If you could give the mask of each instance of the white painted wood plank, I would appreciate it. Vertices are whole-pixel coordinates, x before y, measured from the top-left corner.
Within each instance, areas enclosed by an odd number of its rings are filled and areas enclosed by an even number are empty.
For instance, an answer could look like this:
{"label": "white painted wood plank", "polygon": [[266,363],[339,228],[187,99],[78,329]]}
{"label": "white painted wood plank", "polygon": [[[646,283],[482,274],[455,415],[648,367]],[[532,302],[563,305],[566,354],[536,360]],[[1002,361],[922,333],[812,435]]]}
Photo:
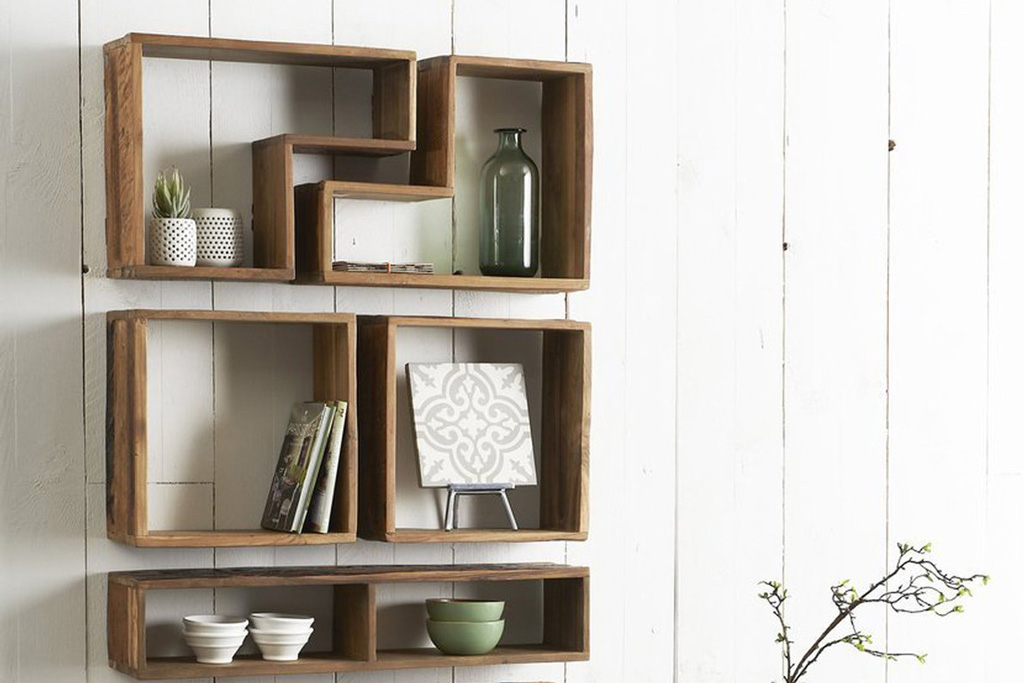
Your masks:
{"label": "white painted wood plank", "polygon": [[618,261],[628,272],[625,305],[625,357],[629,359],[623,396],[626,425],[624,457],[630,460],[622,478],[620,500],[645,503],[624,508],[631,542],[623,549],[629,581],[645,589],[623,601],[624,648],[630,679],[666,682],[674,676],[674,664],[669,654],[674,648],[674,536],[662,524],[675,514],[676,382],[677,282],[675,269],[650,267],[663,256],[677,253],[676,214],[677,127],[678,123],[676,2],[660,1],[628,5],[625,27],[627,144],[625,161],[626,217],[626,246]]}
{"label": "white painted wood plank", "polygon": [[567,665],[566,680],[579,683],[605,679],[609,681],[631,680],[630,663],[624,645],[634,632],[626,630],[623,618],[625,592],[615,588],[630,585],[626,559],[634,530],[619,504],[599,504],[599,501],[624,501],[623,483],[634,450],[627,447],[625,412],[626,363],[626,306],[627,272],[621,260],[627,249],[625,173],[627,149],[626,66],[626,44],[620,33],[627,20],[626,0],[607,2],[570,1],[568,28],[569,60],[592,62],[594,71],[594,156],[592,215],[591,289],[567,296],[569,318],[593,321],[595,328],[592,341],[593,367],[590,472],[590,533],[587,543],[566,543],[567,560],[570,564],[591,566],[594,572],[591,585],[591,661]]}
{"label": "white painted wood plank", "polygon": [[149,483],[147,487],[148,524],[150,531],[163,530],[207,530],[213,528],[214,496],[214,486],[212,481],[207,483]]}
{"label": "white painted wood plank", "polygon": [[[785,237],[787,242],[785,278],[785,580],[792,597],[786,608],[800,656],[835,615],[828,588],[846,579],[862,589],[883,575],[886,565],[886,333],[888,74],[888,3],[882,0],[856,4],[791,2],[786,7],[786,96]],[[885,662],[846,648],[821,659],[810,676],[841,682],[883,681]],[[884,643],[884,613],[860,615],[861,627]]]}
{"label": "white painted wood plank", "polygon": [[419,59],[451,53],[451,34],[452,8],[455,3],[450,0],[381,0],[373,3],[351,2],[340,0],[334,6],[335,44],[403,49],[416,51]]}
{"label": "white painted wood plank", "polygon": [[1003,0],[993,0],[991,9],[990,212],[988,257],[989,261],[988,377],[986,558],[982,569],[995,577],[975,603],[966,606],[985,626],[984,672],[979,677],[987,682],[1009,679],[1017,669],[1015,644],[1024,634],[1024,600],[1008,577],[1014,577],[1024,558],[1024,548],[1019,531],[1024,520],[1024,470],[1020,457],[1024,444],[1020,423],[1024,400],[1021,388],[1024,377],[1024,362],[1019,351],[1024,340],[1024,324],[1019,314],[1024,298],[1024,275],[1018,265],[1024,253],[1024,235],[1019,228],[1024,217],[1024,200],[1019,189],[1024,173],[1024,133],[1019,125],[1024,107],[1018,86],[1024,61],[1024,47],[1017,37],[1024,24],[1024,5]]}
{"label": "white painted wood plank", "polygon": [[213,350],[212,324],[203,322],[153,321],[148,323],[146,356],[147,370],[147,477],[149,482],[213,482],[214,415],[212,354]]}
{"label": "white painted wood plank", "polygon": [[501,0],[466,0],[453,3],[454,54],[561,60],[565,58],[565,2],[546,0],[524,0],[512,3]]}
{"label": "white painted wood plank", "polygon": [[[892,6],[891,78],[892,136],[898,146],[891,156],[890,381],[890,540],[933,541],[937,560],[952,570],[984,569],[986,397],[986,227],[988,95],[988,3],[953,1],[940,3],[897,3]],[[977,659],[970,653],[983,651],[986,635],[978,611],[955,620],[890,618],[890,646],[931,652],[927,666],[890,664],[890,683],[916,681],[943,683],[977,677]]]}
{"label": "white painted wood plank", "polygon": [[772,641],[776,626],[756,596],[758,581],[782,577],[782,371],[783,13],[781,2],[756,7],[714,1],[680,8],[679,230],[678,547],[677,669],[680,680],[722,681],[777,680],[779,649]]}
{"label": "white painted wood plank", "polygon": [[78,681],[86,661],[86,644],[80,627],[86,616],[86,598],[82,579],[85,567],[84,446],[82,440],[82,367],[80,261],[80,141],[77,114],[76,5],[60,1],[43,13],[28,5],[7,6],[0,16],[0,112],[0,311],[0,518],[3,522],[0,574],[0,680],[14,681]]}

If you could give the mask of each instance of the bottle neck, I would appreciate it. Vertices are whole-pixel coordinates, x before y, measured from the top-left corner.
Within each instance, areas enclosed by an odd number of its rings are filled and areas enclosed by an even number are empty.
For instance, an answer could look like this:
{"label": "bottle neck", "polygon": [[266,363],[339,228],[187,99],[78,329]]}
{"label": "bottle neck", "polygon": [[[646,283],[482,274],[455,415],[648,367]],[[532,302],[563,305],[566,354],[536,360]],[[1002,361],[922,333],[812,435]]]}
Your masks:
{"label": "bottle neck", "polygon": [[507,131],[500,131],[499,136],[498,151],[500,152],[504,151],[521,150],[521,131],[513,130]]}

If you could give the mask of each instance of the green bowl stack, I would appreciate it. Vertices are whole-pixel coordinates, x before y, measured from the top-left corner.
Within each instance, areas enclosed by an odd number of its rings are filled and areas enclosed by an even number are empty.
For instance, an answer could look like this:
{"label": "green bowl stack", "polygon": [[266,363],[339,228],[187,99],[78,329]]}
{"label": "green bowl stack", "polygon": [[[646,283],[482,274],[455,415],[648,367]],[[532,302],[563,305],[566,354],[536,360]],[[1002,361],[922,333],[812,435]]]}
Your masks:
{"label": "green bowl stack", "polygon": [[440,651],[447,655],[470,656],[487,654],[496,647],[503,633],[505,623],[502,617],[505,601],[490,601],[447,599],[427,599],[426,604],[428,615],[426,626],[431,640]]}

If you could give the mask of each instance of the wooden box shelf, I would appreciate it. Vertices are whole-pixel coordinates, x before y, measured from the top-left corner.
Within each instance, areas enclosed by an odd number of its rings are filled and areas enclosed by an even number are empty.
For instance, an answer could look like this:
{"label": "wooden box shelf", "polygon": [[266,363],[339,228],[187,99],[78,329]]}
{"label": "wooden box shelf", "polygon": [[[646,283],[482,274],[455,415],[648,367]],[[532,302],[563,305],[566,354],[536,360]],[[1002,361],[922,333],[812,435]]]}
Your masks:
{"label": "wooden box shelf", "polygon": [[[354,315],[338,313],[264,313],[225,311],[127,310],[108,312],[107,499],[107,529],[109,538],[129,545],[151,547],[214,547],[331,544],[355,541],[356,531],[357,427],[355,357],[356,326]],[[193,531],[153,531],[149,529],[147,505],[147,322],[156,320],[189,321],[209,321],[215,323],[261,323],[311,326],[313,342],[313,400],[345,400],[350,402],[329,533],[290,534],[257,529]],[[252,495],[263,496],[265,491],[254,491]]]}
{"label": "wooden box shelf", "polygon": [[147,188],[143,187],[143,57],[365,69],[373,72],[373,135],[381,140],[332,139],[313,136],[279,136],[271,146],[297,146],[300,151],[358,154],[388,154],[409,152],[415,144],[416,116],[415,105],[416,59],[413,51],[132,33],[104,46],[106,111],[105,142],[108,277],[120,278],[155,279],[203,279],[289,281],[294,279],[294,230],[291,218],[291,189],[269,193],[255,181],[260,177],[268,184],[279,183],[286,170],[290,176],[290,156],[286,168],[276,164],[262,170],[259,165],[268,163],[264,154],[254,154],[254,188],[253,267],[231,268],[153,266],[146,263],[145,230]]}
{"label": "wooden box shelf", "polygon": [[[589,323],[561,320],[513,320],[378,316],[358,317],[358,354],[361,440],[359,454],[360,497],[359,534],[363,538],[393,542],[454,542],[586,540],[588,527],[588,487],[591,359]],[[539,464],[539,527],[535,529],[459,529],[447,532],[440,528],[399,528],[396,521],[397,369],[397,336],[402,328],[437,328],[454,330],[537,331],[542,338],[542,389],[543,418]]]}
{"label": "wooden box shelf", "polygon": [[543,166],[541,172],[541,278],[500,278],[508,282],[486,283],[494,278],[475,278],[466,287],[545,291],[538,282],[548,281],[547,289],[559,291],[586,289],[589,285],[593,129],[592,116],[592,69],[589,64],[551,61],[524,60],[454,55],[420,60],[417,90],[417,134],[419,142],[411,160],[411,183],[454,187],[456,159],[456,78],[467,77],[541,82],[542,87],[541,144]]}
{"label": "wooden box shelf", "polygon": [[[360,193],[354,183],[323,183],[296,188],[298,259],[298,279],[304,282],[336,285],[466,289],[514,292],[562,292],[586,290],[589,285],[589,260],[592,140],[591,67],[587,64],[458,56],[447,56],[420,61],[417,89],[417,143],[411,157],[409,185],[376,185],[374,190]],[[334,197],[406,201],[416,201],[453,196],[455,184],[456,78],[461,76],[534,81],[542,82],[542,150],[544,162],[541,184],[542,227],[541,248],[541,278],[491,277],[479,275],[356,273],[333,271],[334,221]]]}
{"label": "wooden box shelf", "polygon": [[[549,564],[504,565],[332,567],[164,570],[109,573],[108,578],[108,651],[110,666],[140,680],[344,672],[541,662],[583,661],[589,659],[589,569]],[[327,586],[333,589],[333,616],[331,652],[303,652],[296,662],[269,662],[252,656],[240,657],[228,665],[197,664],[192,657],[148,657],[146,639],[146,595],[151,591],[171,589],[207,589],[245,587],[268,588],[282,586]],[[507,582],[511,581],[541,581],[543,586],[542,636],[536,644],[500,646],[487,655],[467,657],[446,656],[432,648],[379,649],[377,643],[376,587],[381,584],[447,582]]]}

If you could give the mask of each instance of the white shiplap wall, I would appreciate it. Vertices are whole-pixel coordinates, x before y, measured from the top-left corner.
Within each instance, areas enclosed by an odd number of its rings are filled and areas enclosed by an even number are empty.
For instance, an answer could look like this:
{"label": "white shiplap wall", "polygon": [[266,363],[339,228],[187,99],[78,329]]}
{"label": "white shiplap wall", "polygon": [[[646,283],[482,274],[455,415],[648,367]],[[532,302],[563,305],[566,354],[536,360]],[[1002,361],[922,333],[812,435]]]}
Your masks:
{"label": "white shiplap wall", "polygon": [[779,680],[775,625],[756,595],[756,580],[783,577],[793,594],[788,613],[804,648],[833,614],[827,586],[846,577],[863,584],[880,574],[898,541],[933,541],[939,562],[963,571],[986,571],[996,577],[961,618],[946,620],[875,615],[865,625],[894,648],[929,652],[928,664],[882,663],[851,651],[834,653],[808,678],[836,683],[882,681],[1007,681],[1019,678],[1013,644],[1024,635],[1016,581],[1021,577],[1020,350],[1024,296],[1019,273],[1023,139],[1020,134],[1023,14],[1018,3],[980,0],[778,1],[680,1],[680,179],[678,467],[679,471],[677,672],[685,682]]}
{"label": "white shiplap wall", "polygon": [[[5,0],[0,8],[0,488],[0,682],[117,681],[105,654],[105,571],[129,568],[380,562],[568,561],[593,567],[591,663],[337,676],[337,680],[378,682],[619,681],[767,682],[779,676],[773,625],[755,595],[758,579],[784,577],[791,586],[798,640],[829,614],[826,586],[835,579],[867,580],[882,569],[896,540],[931,540],[943,561],[993,574],[992,584],[957,621],[876,620],[878,638],[929,652],[929,665],[881,664],[848,651],[820,664],[818,678],[831,681],[1014,681],[1013,654],[1024,632],[1023,599],[1012,589],[1024,556],[1020,416],[1024,403],[1022,298],[1024,138],[1021,133],[1024,11],[1013,0],[768,0],[529,0],[303,0],[299,2],[64,0],[30,4]],[[130,30],[408,48],[424,57],[452,52],[590,61],[594,64],[595,147],[592,290],[582,294],[540,296],[241,284],[119,282],[104,279],[101,44]],[[571,317],[595,323],[590,541],[585,544],[392,546],[364,543],[334,548],[132,551],[104,539],[105,310],[141,306],[522,317]],[[199,325],[158,329],[151,353],[162,400],[153,414],[153,512],[171,515],[181,504],[209,524],[216,481],[219,522],[245,509],[245,496],[224,479],[260,441],[236,426],[236,416],[277,409],[305,390],[301,364],[255,386],[239,383],[231,368],[287,356],[305,340],[269,329],[241,339],[228,328]],[[198,202],[249,206],[247,141],[287,130],[328,133],[360,126],[360,110],[323,97],[331,76],[250,65],[147,64],[147,186],[157,168],[175,162],[187,172]],[[420,224],[451,226],[456,264],[470,253],[471,202],[455,200],[392,213],[369,211],[398,250]],[[198,592],[153,605],[157,617],[245,603],[246,595]],[[408,342],[441,357],[471,357],[485,340],[424,336]],[[463,157],[458,184],[471,189],[478,159]],[[394,603],[423,598],[396,590],[381,597]],[[313,178],[326,169],[312,158],[299,171]],[[360,86],[338,74],[335,92]]]}

